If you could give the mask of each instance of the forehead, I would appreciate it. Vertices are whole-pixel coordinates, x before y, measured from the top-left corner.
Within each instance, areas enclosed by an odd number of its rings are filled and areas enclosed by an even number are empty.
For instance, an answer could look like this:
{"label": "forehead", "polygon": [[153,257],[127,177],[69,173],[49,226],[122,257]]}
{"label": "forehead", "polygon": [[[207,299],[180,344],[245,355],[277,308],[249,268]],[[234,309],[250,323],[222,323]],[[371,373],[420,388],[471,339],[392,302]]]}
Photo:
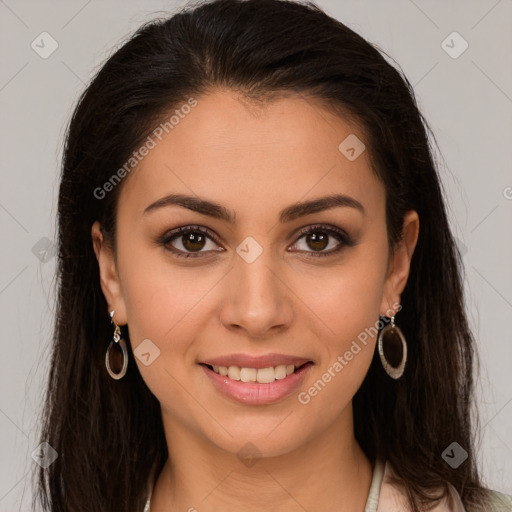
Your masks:
{"label": "forehead", "polygon": [[[258,204],[293,202],[333,192],[348,194],[362,200],[378,202],[383,194],[383,188],[372,172],[368,152],[364,149],[364,134],[355,124],[330,112],[314,99],[297,94],[279,98],[263,105],[249,103],[230,91],[215,91],[195,99],[195,106],[181,109],[177,105],[162,121],[172,121],[158,138],[152,135],[154,146],[141,160],[123,185],[120,202],[141,214],[148,203],[167,193],[180,192],[214,199],[221,203],[230,202],[230,208],[243,210]],[[361,154],[354,159],[347,158],[347,144]]]}

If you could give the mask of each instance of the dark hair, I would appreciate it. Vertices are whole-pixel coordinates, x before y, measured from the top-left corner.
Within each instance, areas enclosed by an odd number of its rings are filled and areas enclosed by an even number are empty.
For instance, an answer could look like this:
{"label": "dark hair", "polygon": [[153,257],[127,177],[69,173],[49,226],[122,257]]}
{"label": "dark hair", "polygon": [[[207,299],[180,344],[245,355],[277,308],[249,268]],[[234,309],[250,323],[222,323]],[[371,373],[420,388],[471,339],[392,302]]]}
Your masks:
{"label": "dark hair", "polygon": [[[159,403],[144,382],[135,364],[131,364],[123,380],[114,382],[105,371],[104,356],[112,332],[90,235],[91,225],[99,219],[104,234],[115,249],[116,203],[122,183],[99,200],[94,193],[129,159],[131,154],[172,109],[217,88],[231,89],[250,101],[268,102],[280,94],[296,94],[315,99],[361,125],[374,171],[386,189],[386,219],[390,249],[399,241],[405,211],[417,210],[421,225],[408,281],[402,296],[402,310],[397,320],[408,342],[408,362],[403,377],[395,382],[386,375],[376,356],[353,401],[355,437],[372,463],[378,456],[389,461],[406,489],[413,510],[432,501],[424,491],[452,483],[469,511],[487,495],[479,479],[475,455],[475,415],[472,409],[474,342],[463,308],[462,262],[449,227],[440,180],[433,160],[434,138],[416,104],[411,84],[373,45],[313,4],[278,0],[219,0],[188,8],[168,18],[145,24],[105,63],[80,98],[67,130],[58,205],[58,297],[53,352],[41,435],[60,455],[48,469],[39,469],[37,497],[46,511],[142,511],[150,469],[160,470],[168,456]],[[456,471],[446,464],[440,455],[455,440],[470,456]]]}

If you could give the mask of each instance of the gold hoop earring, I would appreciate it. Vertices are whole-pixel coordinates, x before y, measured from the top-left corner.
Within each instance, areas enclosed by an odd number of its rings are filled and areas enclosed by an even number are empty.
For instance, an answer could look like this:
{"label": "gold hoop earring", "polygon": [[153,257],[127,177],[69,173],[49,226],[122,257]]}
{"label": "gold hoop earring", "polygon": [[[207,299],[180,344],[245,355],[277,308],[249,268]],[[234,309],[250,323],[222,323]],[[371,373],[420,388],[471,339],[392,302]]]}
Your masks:
{"label": "gold hoop earring", "polygon": [[395,316],[393,315],[390,320],[390,323],[383,328],[379,334],[378,339],[378,351],[384,369],[389,376],[394,379],[398,379],[403,375],[407,358],[407,344],[402,331],[394,322]]}
{"label": "gold hoop earring", "polygon": [[[114,331],[113,338],[110,342],[105,355],[105,364],[107,371],[112,379],[117,380],[122,379],[125,375],[127,370],[128,364],[128,353],[125,340],[121,336],[121,330],[119,325],[113,319],[115,311],[113,310],[110,312],[111,322],[115,327]],[[111,351],[114,344],[121,348],[122,361],[121,370],[116,373],[112,368],[110,360],[111,356]]]}

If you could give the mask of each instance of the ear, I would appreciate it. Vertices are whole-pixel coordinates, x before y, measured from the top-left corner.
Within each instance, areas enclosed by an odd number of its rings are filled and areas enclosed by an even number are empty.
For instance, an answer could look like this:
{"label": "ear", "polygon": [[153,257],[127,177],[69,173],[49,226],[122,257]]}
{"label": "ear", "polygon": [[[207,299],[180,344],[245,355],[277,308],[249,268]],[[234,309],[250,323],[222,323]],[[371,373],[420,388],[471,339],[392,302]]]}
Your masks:
{"label": "ear", "polygon": [[405,288],[409,274],[412,256],[417,242],[419,230],[419,216],[415,210],[410,210],[405,215],[402,230],[402,238],[395,248],[394,252],[390,259],[388,266],[388,271],[385,283],[381,306],[381,315],[388,317],[397,312],[401,294]]}
{"label": "ear", "polygon": [[105,241],[101,229],[100,224],[97,220],[91,227],[91,234],[93,247],[99,266],[100,284],[105,298],[108,305],[108,312],[115,310],[114,320],[119,324],[123,325],[127,323],[125,302],[123,297],[121,285],[118,274],[113,250]]}

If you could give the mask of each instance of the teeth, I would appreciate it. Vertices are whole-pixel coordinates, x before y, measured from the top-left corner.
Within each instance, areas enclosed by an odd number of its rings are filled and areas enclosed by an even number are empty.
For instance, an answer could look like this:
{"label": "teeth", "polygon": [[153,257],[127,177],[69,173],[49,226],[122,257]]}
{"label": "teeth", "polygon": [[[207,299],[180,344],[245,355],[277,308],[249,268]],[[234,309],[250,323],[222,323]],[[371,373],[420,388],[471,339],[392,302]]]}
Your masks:
{"label": "teeth", "polygon": [[269,367],[267,368],[258,369],[257,372],[257,376],[256,378],[257,382],[262,383],[269,383],[273,382],[276,378],[275,375],[275,371],[273,367]]}
{"label": "teeth", "polygon": [[229,377],[230,379],[245,382],[271,383],[276,380],[280,380],[293,373],[296,368],[294,365],[279,365],[275,367],[259,368],[261,369],[232,366],[228,367],[222,366],[213,366],[213,370],[220,375]]}
{"label": "teeth", "polygon": [[245,367],[240,369],[240,380],[243,382],[256,382],[257,378],[257,374],[258,370],[253,368],[245,368]]}
{"label": "teeth", "polygon": [[227,375],[230,379],[237,380],[241,380],[240,375],[241,371],[239,367],[234,366],[230,366],[228,369],[228,373]]}
{"label": "teeth", "polygon": [[280,365],[275,368],[275,378],[278,379],[283,379],[287,376],[286,367],[285,365]]}

